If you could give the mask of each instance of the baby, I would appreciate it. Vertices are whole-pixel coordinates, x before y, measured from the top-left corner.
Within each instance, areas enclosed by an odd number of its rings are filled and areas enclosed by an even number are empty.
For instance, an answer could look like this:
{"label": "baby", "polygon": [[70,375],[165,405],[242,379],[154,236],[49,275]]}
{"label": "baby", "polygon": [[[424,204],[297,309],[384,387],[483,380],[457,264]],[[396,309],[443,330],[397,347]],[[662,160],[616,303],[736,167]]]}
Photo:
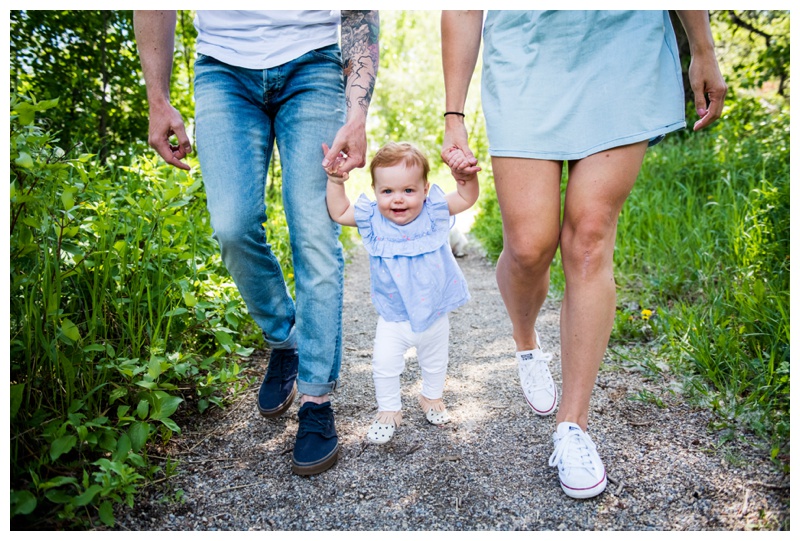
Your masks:
{"label": "baby", "polygon": [[465,162],[463,152],[456,148],[449,149],[443,156],[457,182],[457,189],[447,195],[436,185],[430,185],[427,179],[429,164],[425,156],[413,145],[406,143],[388,143],[379,150],[369,166],[376,200],[371,202],[363,193],[353,205],[346,194],[343,184],[348,175],[338,173],[338,160],[328,167],[327,204],[331,218],[341,225],[357,227],[370,258],[372,301],[379,315],[372,363],[378,413],[367,434],[368,442],[379,444],[389,442],[402,420],[401,405],[400,376],[405,367],[404,353],[411,347],[416,347],[422,378],[422,390],[418,401],[428,422],[438,425],[450,422],[450,417],[442,399],[449,354],[449,312],[466,303],[470,297],[464,277],[453,255],[448,242],[452,216],[470,208],[480,195],[477,173],[465,174],[458,164]]}

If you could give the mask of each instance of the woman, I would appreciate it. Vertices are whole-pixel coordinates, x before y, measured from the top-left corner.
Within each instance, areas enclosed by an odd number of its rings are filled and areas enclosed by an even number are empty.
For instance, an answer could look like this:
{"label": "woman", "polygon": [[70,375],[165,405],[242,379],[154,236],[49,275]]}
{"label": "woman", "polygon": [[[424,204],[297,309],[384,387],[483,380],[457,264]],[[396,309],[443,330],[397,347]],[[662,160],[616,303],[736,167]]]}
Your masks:
{"label": "woman", "polygon": [[[482,98],[497,195],[503,221],[504,247],[497,264],[497,282],[511,321],[523,391],[528,402],[536,414],[547,415],[556,410],[557,392],[534,326],[548,291],[550,263],[560,245],[566,284],[561,312],[562,394],[550,464],[558,468],[562,489],[573,498],[590,498],[604,491],[607,480],[604,466],[587,431],[590,396],[611,333],[615,312],[615,285],[613,275],[613,255],[618,215],[635,182],[647,147],[660,141],[666,133],[685,127],[683,90],[675,37],[667,12],[533,11],[489,12],[484,25],[482,11],[442,11],[442,48],[446,98],[444,153],[453,147],[463,150],[470,167],[478,164],[468,147],[463,109],[483,33],[484,47]],[[689,39],[692,58],[689,74],[699,117],[693,130],[703,129],[719,118],[727,88],[717,65],[707,11],[683,11],[678,13]],[[561,222],[560,178],[565,160],[569,176]]]}

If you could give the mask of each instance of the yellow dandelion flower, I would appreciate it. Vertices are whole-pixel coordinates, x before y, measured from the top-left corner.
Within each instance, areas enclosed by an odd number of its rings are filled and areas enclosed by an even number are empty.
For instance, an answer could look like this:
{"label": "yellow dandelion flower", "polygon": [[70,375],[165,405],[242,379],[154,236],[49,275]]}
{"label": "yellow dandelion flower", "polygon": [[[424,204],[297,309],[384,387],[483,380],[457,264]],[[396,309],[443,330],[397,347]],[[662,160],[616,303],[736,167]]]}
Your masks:
{"label": "yellow dandelion flower", "polygon": [[642,319],[645,321],[649,320],[653,313],[650,309],[645,309],[641,311],[641,313]]}

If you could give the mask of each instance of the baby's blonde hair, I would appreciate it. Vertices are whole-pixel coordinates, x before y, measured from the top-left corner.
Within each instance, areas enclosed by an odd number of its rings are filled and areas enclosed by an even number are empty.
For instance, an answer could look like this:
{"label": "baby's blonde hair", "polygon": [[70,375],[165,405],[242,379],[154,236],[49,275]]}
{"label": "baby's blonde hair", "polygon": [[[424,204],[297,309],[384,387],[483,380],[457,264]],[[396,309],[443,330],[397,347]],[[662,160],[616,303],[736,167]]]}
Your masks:
{"label": "baby's blonde hair", "polygon": [[417,166],[421,168],[423,181],[427,184],[428,181],[427,176],[430,170],[429,162],[423,153],[416,147],[410,143],[402,142],[389,142],[379,149],[370,164],[370,172],[372,180],[372,186],[374,189],[375,181],[375,170],[379,168],[384,168],[393,166],[402,163],[407,167]]}

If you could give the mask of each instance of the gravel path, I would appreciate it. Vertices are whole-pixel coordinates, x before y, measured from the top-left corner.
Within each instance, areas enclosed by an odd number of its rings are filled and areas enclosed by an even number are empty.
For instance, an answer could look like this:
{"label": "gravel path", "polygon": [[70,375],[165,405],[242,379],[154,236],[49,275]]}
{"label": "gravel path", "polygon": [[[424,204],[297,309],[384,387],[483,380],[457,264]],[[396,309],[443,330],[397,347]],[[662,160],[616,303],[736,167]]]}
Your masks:
{"label": "gravel path", "polygon": [[[547,466],[555,418],[539,418],[530,411],[519,388],[509,323],[495,283],[493,267],[471,246],[468,256],[460,259],[473,299],[451,315],[451,363],[444,397],[454,421],[440,428],[426,423],[416,404],[420,374],[415,358],[410,358],[403,378],[404,422],[389,445],[366,446],[364,436],[376,410],[369,364],[377,315],[370,303],[367,255],[360,246],[353,252],[346,268],[344,354],[340,387],[333,400],[341,448],[338,465],[321,475],[303,479],[290,473],[291,451],[297,428],[297,403],[282,418],[266,420],[256,412],[254,387],[229,408],[197,417],[163,451],[179,460],[174,477],[154,483],[138,495],[135,508],[118,508],[116,530],[717,530],[778,529],[789,527],[789,478],[776,472],[762,452],[747,444],[748,435],[720,447],[718,435],[709,430],[710,413],[686,405],[670,380],[662,375],[649,379],[640,366],[621,364],[618,358],[608,359],[601,369],[591,405],[590,430],[611,479],[604,494],[581,502],[566,497],[559,487],[556,470]],[[545,348],[554,353],[551,370],[560,387],[558,303],[547,302],[537,325]],[[262,353],[247,361],[255,376],[263,374],[267,357]],[[630,400],[644,391],[659,400]]]}

